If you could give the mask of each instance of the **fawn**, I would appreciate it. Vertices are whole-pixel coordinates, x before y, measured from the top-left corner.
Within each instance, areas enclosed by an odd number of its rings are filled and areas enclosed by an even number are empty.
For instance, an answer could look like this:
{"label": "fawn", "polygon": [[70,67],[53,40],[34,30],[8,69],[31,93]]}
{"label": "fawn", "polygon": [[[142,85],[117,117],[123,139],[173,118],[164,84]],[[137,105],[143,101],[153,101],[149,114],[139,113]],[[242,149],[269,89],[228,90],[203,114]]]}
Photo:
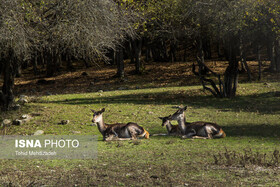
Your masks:
{"label": "fawn", "polygon": [[158,118],[162,120],[162,126],[166,126],[167,131],[168,133],[167,135],[173,136],[177,136],[182,135],[181,131],[180,130],[179,125],[172,125],[170,120],[168,119],[172,116],[170,115],[166,117],[160,117]]}

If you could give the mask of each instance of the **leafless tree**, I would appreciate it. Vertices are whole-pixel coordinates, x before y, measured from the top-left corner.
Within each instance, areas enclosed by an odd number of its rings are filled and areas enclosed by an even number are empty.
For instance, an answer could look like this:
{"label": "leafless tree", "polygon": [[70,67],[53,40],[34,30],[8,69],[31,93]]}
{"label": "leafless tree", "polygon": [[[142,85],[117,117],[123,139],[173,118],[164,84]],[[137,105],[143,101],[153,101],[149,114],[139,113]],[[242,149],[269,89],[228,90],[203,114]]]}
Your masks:
{"label": "leafless tree", "polygon": [[113,0],[99,0],[95,1],[87,0],[80,1],[72,0],[51,0],[47,1],[27,0],[2,0],[0,6],[0,52],[1,68],[4,79],[1,96],[0,98],[2,109],[6,110],[9,109],[13,100],[13,90],[15,71],[18,66],[22,61],[31,57],[35,51],[43,52],[43,58],[47,65],[47,74],[50,76],[54,74],[58,67],[58,63],[59,55],[65,51],[78,58],[87,58],[91,59],[97,56],[101,58],[105,57],[104,52],[108,49],[113,49],[123,41],[128,36],[134,36],[134,31],[133,27],[134,19],[132,11],[120,8]]}
{"label": "leafless tree", "polygon": [[[134,20],[131,12],[128,10],[121,9],[116,3],[110,0],[101,0],[95,1],[87,0],[83,1],[67,0],[69,1],[52,0],[40,8],[36,13],[39,19],[35,25],[39,32],[39,37],[37,45],[44,49],[45,53],[50,54],[46,56],[51,56],[55,57],[65,50],[72,55],[79,58],[87,59],[91,61],[94,60],[92,58],[97,56],[101,57],[105,57],[105,53],[107,49],[114,48],[128,35],[134,35],[134,30],[132,26]],[[47,66],[47,73],[50,77],[54,72],[57,65],[57,60],[47,59],[49,66]]]}
{"label": "leafless tree", "polygon": [[30,38],[33,32],[25,20],[26,10],[21,5],[18,0],[2,0],[0,6],[0,67],[0,71],[3,76],[3,83],[2,90],[0,93],[0,98],[1,108],[5,110],[9,109],[14,99],[13,92],[14,81],[14,77],[16,72],[19,67],[20,61],[28,58],[31,46],[32,46],[32,39]]}

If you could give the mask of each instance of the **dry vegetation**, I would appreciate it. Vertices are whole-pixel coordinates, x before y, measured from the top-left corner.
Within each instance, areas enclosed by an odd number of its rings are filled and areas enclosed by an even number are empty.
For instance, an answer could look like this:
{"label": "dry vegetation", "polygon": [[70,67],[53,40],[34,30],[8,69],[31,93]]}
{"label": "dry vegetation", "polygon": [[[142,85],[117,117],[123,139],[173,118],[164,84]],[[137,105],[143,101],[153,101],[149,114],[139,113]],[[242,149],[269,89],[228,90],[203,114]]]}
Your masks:
{"label": "dry vegetation", "polygon": [[[18,95],[22,94],[33,95],[46,95],[46,91],[55,94],[78,93],[91,92],[101,90],[132,89],[144,88],[159,87],[177,86],[200,85],[200,83],[191,71],[192,67],[192,62],[161,63],[154,62],[145,64],[145,70],[143,75],[134,75],[134,65],[127,62],[125,66],[126,78],[122,80],[113,77],[116,73],[116,66],[101,65],[88,68],[81,67],[78,62],[76,65],[76,71],[72,72],[68,72],[62,69],[58,75],[52,78],[46,78],[39,76],[35,77],[30,69],[24,72],[22,78],[17,78],[15,82],[15,93]],[[227,65],[227,61],[210,61],[205,63],[216,72],[223,73]],[[264,81],[275,81],[279,80],[279,74],[273,74],[264,72]],[[258,68],[258,63],[253,61],[248,62],[252,70],[253,76],[257,80]],[[51,80],[55,80],[43,85],[37,83],[40,79]],[[240,76],[240,82],[243,82],[247,80],[247,74],[243,72]],[[264,62],[262,71],[268,68],[269,62]],[[86,75],[82,74],[86,71]]]}

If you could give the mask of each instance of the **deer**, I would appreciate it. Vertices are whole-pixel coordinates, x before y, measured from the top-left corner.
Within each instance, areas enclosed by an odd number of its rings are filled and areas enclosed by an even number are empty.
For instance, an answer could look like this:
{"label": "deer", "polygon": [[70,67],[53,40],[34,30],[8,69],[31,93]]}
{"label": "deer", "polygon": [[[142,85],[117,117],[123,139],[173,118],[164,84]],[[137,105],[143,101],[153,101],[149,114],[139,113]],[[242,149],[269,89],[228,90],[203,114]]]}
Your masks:
{"label": "deer", "polygon": [[173,115],[169,116],[168,120],[177,120],[179,128],[183,135],[182,138],[190,138],[203,139],[222,138],[226,137],[225,133],[219,125],[215,123],[201,121],[193,122],[192,123],[186,122],[185,115],[185,111],[187,110],[187,106],[184,106],[186,107],[180,108]]}
{"label": "deer", "polygon": [[166,135],[171,136],[178,136],[182,135],[181,131],[180,130],[179,125],[172,125],[170,120],[168,119],[172,116],[170,115],[166,117],[160,117],[158,118],[162,120],[162,126],[165,126],[167,130],[168,134]]}
{"label": "deer", "polygon": [[105,108],[104,108],[99,111],[91,110],[93,113],[93,117],[92,122],[97,124],[99,130],[103,137],[103,141],[120,140],[134,140],[138,138],[139,137],[143,137],[147,139],[149,139],[149,132],[147,131],[136,123],[130,122],[126,124],[122,123],[108,124],[104,123],[103,114],[105,112]]}

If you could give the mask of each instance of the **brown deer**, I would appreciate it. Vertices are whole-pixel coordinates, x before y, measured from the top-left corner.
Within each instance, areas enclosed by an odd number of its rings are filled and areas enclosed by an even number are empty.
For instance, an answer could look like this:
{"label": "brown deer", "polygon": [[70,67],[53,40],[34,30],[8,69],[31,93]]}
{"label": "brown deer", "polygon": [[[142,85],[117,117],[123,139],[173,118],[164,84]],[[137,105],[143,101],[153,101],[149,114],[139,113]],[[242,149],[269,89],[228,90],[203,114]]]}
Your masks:
{"label": "brown deer", "polygon": [[181,108],[168,118],[170,119],[168,120],[176,120],[178,121],[178,125],[180,129],[183,133],[183,138],[199,138],[206,139],[219,138],[223,138],[227,136],[220,126],[215,123],[199,121],[190,123],[186,122],[185,117],[185,111],[187,110],[187,106],[186,106],[182,108]]}
{"label": "brown deer", "polygon": [[137,124],[132,122],[125,124],[120,123],[110,124],[105,124],[102,115],[104,111],[105,113],[105,108],[103,108],[103,109],[99,111],[91,110],[93,113],[93,117],[92,121],[93,123],[97,123],[98,128],[100,132],[103,136],[103,140],[105,141],[116,140],[133,140],[138,138],[136,137],[145,137],[147,140],[149,137],[149,133],[143,128]]}
{"label": "brown deer", "polygon": [[166,117],[160,117],[158,118],[162,120],[162,126],[165,126],[167,130],[168,134],[166,135],[173,136],[178,136],[182,135],[181,131],[180,130],[179,125],[172,125],[170,120],[168,119],[172,116],[170,115]]}

